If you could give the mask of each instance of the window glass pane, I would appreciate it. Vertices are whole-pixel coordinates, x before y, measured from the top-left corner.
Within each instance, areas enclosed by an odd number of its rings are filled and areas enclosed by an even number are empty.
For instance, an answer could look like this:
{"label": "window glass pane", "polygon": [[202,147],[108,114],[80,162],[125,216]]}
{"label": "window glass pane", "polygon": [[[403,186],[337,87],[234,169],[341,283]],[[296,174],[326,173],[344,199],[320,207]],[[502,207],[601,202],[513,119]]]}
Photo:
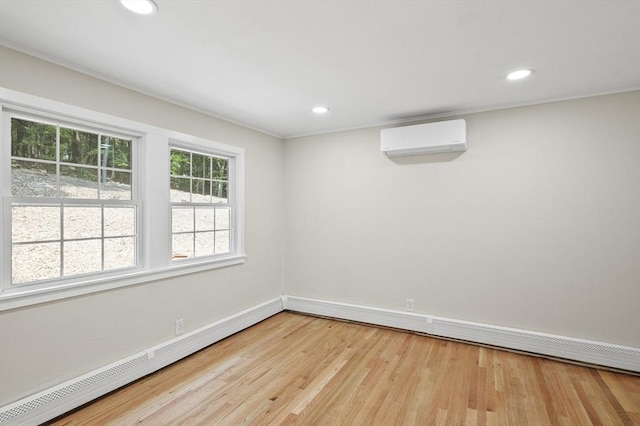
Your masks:
{"label": "window glass pane", "polygon": [[172,177],[170,180],[171,184],[170,195],[170,202],[190,202],[191,197],[190,192],[191,185],[189,178],[176,178]]}
{"label": "window glass pane", "polygon": [[101,240],[85,240],[81,241],[74,241],[64,242],[64,255],[63,259],[64,269],[64,276],[74,275],[101,271],[102,267],[102,261]]}
{"label": "window glass pane", "polygon": [[195,211],[196,215],[196,231],[214,231],[214,219],[215,213],[213,207],[197,207]]}
{"label": "window glass pane", "polygon": [[219,182],[215,181],[211,184],[213,184],[212,195],[213,195],[212,199],[214,203],[228,203],[228,184],[225,182]]}
{"label": "window glass pane", "polygon": [[209,156],[198,154],[193,153],[191,162],[192,172],[192,177],[206,178],[210,180],[211,174],[211,157]]}
{"label": "window glass pane", "polygon": [[11,193],[13,196],[26,197],[58,197],[57,187],[56,165],[29,161],[11,160]]}
{"label": "window glass pane", "polygon": [[101,184],[100,199],[108,199],[131,200],[132,198],[131,185],[131,173],[129,172],[116,171],[112,170],[101,169],[100,174]]}
{"label": "window glass pane", "polygon": [[228,159],[213,157],[213,178],[217,180],[228,181]]}
{"label": "window glass pane", "polygon": [[226,208],[217,208],[215,212],[215,230],[228,230],[230,227],[230,210]]}
{"label": "window glass pane", "polygon": [[15,157],[21,157],[55,161],[56,159],[56,145],[57,131],[56,126],[14,118],[11,118],[11,155]]}
{"label": "window glass pane", "polygon": [[182,207],[172,206],[172,232],[192,232],[194,229],[194,207]]}
{"label": "window glass pane", "polygon": [[132,236],[136,234],[135,227],[135,213],[136,209],[133,207],[105,207],[103,211],[104,217],[104,237],[127,236]]}
{"label": "window glass pane", "polygon": [[101,142],[100,146],[101,150],[101,166],[106,167],[131,170],[132,166],[132,140],[117,138],[103,135],[101,138]]}
{"label": "window glass pane", "polygon": [[229,231],[215,231],[215,254],[228,253],[230,250],[230,246]]}
{"label": "window glass pane", "polygon": [[[223,205],[229,203],[229,159],[217,156],[172,149],[170,162],[172,175],[170,188],[172,205],[173,259],[177,258],[205,256],[220,253],[229,253],[231,249],[231,208]],[[195,203],[194,210],[180,210],[180,203]],[[216,204],[220,206],[220,212],[216,210]]]}
{"label": "window glass pane", "polygon": [[207,203],[211,203],[211,181],[207,180],[197,179],[192,179],[192,202]]}
{"label": "window glass pane", "polygon": [[86,238],[99,238],[102,234],[102,215],[100,206],[90,206],[76,207],[64,206],[63,210],[64,218],[64,229],[63,236],[64,240]]}
{"label": "window glass pane", "polygon": [[174,234],[172,237],[172,256],[173,260],[176,260],[186,258],[193,257],[194,233],[188,233],[186,234]]}
{"label": "window glass pane", "polygon": [[205,256],[214,254],[214,232],[200,232],[195,234],[195,256]]}
{"label": "window glass pane", "polygon": [[60,242],[50,243],[15,245],[12,248],[12,283],[17,284],[60,277]]}
{"label": "window glass pane", "polygon": [[180,150],[172,149],[170,155],[170,171],[171,175],[182,176],[190,176],[190,153]]}
{"label": "window glass pane", "polygon": [[60,166],[60,185],[61,197],[74,198],[97,199],[98,193],[98,169],[69,166]]}
{"label": "window glass pane", "polygon": [[96,134],[65,128],[60,128],[60,160],[61,162],[98,166],[98,135]]}
{"label": "window glass pane", "polygon": [[135,238],[131,237],[125,238],[107,238],[104,242],[104,270],[132,267],[135,267]]}
{"label": "window glass pane", "polygon": [[[135,266],[138,242],[136,224],[138,219],[136,206],[121,201],[134,200],[133,175],[134,138],[116,137],[70,127],[11,117],[11,172],[11,196],[22,198],[12,200],[7,236],[11,238],[12,284],[25,283],[74,275],[99,272],[104,269],[106,245],[107,268],[112,269]],[[189,153],[183,166],[189,176],[191,168]],[[189,202],[191,186],[188,176],[186,192]],[[117,203],[110,201],[97,203],[98,198],[105,200],[121,200]],[[29,200],[33,197],[42,197],[47,199]],[[103,219],[103,209],[107,213]],[[88,200],[75,202],[70,200]]]}
{"label": "window glass pane", "polygon": [[12,206],[12,214],[11,229],[13,242],[29,242],[53,240],[60,240],[60,206]]}

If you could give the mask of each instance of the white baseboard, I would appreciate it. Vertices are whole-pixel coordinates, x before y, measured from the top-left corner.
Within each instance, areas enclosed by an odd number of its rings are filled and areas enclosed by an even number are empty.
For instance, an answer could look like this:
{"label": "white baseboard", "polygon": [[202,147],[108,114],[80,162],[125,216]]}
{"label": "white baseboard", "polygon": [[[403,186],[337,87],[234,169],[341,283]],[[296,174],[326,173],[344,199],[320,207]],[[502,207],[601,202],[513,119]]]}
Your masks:
{"label": "white baseboard", "polygon": [[290,296],[282,296],[284,309],[297,312],[323,316],[366,323],[431,334],[430,324],[425,320],[426,316],[418,314],[349,304],[312,299]]}
{"label": "white baseboard", "polygon": [[0,408],[0,422],[15,425],[36,425],[54,418],[118,388],[164,367],[176,361],[282,311],[283,307],[281,298],[277,298],[233,315],[211,324],[163,343],[94,371]]}
{"label": "white baseboard", "polygon": [[282,296],[283,304],[286,310],[391,327],[420,332],[431,335],[457,339],[523,351],[636,372],[640,372],[640,348],[630,347],[531,331],[420,314],[382,309],[342,303],[289,296]]}
{"label": "white baseboard", "polygon": [[640,348],[629,347],[568,337],[426,315],[334,302],[289,296],[283,296],[231,316],[71,380],[0,408],[0,423],[15,425],[36,425],[54,418],[133,381],[138,379],[284,310],[292,311],[403,329],[428,334],[524,351],[631,371],[640,373]]}

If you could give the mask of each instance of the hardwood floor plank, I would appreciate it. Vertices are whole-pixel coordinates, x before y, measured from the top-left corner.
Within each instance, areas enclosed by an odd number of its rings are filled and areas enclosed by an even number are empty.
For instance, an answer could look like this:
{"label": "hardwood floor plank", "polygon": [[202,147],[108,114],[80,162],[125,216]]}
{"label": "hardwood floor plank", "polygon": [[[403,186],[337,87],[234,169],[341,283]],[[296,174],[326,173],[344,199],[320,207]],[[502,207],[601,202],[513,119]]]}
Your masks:
{"label": "hardwood floor plank", "polygon": [[283,312],[52,422],[56,425],[266,425],[489,425],[640,425],[640,377],[594,369],[550,360],[387,329]]}
{"label": "hardwood floor plank", "polygon": [[[631,419],[627,410],[632,413],[636,413],[640,412],[640,381],[632,381],[636,384],[623,391],[624,386],[633,382],[627,381],[627,377],[618,377],[619,380],[613,380],[613,373],[603,374],[595,370],[591,372],[592,376],[606,398],[612,408],[620,418],[622,422],[625,426],[635,424]],[[609,377],[608,381],[604,381],[603,377]]]}

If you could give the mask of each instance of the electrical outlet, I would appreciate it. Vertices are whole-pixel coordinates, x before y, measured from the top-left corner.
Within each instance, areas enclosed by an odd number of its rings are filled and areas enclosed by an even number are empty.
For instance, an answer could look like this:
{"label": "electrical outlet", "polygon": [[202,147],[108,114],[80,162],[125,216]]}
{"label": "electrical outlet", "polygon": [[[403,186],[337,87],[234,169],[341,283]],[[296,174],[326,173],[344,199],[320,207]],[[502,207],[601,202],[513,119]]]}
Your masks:
{"label": "electrical outlet", "polygon": [[415,311],[414,310],[414,299],[406,299],[406,311],[411,312]]}
{"label": "electrical outlet", "polygon": [[183,334],[184,332],[184,320],[182,319],[180,319],[175,321],[175,334],[178,335]]}

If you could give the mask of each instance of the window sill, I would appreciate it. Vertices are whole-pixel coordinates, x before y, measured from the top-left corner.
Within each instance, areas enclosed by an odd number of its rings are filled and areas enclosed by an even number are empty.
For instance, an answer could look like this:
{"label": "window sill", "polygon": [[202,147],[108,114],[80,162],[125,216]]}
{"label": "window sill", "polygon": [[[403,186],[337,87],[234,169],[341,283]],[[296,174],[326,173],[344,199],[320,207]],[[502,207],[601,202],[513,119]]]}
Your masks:
{"label": "window sill", "polygon": [[216,259],[197,262],[188,262],[176,264],[161,269],[133,271],[116,277],[100,278],[93,278],[86,281],[64,285],[54,286],[46,288],[30,289],[26,286],[22,291],[0,294],[0,312],[47,302],[129,286],[142,284],[147,282],[214,269],[246,263],[246,255],[240,254]]}

